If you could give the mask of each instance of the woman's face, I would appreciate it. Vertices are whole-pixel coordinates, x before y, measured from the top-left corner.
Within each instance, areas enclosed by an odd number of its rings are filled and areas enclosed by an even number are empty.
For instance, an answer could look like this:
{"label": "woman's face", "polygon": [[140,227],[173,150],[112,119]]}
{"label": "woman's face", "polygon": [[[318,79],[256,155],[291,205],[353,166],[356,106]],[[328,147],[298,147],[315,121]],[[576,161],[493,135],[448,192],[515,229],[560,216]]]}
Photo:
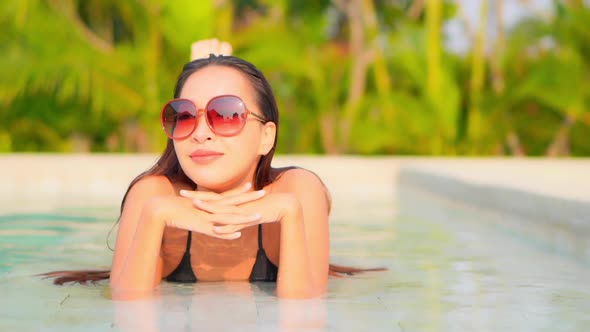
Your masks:
{"label": "woman's face", "polygon": [[[268,153],[272,147],[276,130],[274,123],[270,122],[263,124],[250,115],[242,131],[234,136],[220,136],[215,134],[206,123],[205,115],[201,113],[198,117],[195,131],[188,137],[181,140],[174,140],[174,147],[180,164],[186,175],[198,185],[199,190],[222,192],[252,181],[257,163],[260,157]],[[255,102],[256,98],[254,90],[246,77],[236,69],[213,65],[201,69],[194,73],[187,79],[179,97],[191,100],[198,109],[203,109],[212,98],[222,95],[234,95],[241,98],[249,111],[262,116],[263,114]]]}

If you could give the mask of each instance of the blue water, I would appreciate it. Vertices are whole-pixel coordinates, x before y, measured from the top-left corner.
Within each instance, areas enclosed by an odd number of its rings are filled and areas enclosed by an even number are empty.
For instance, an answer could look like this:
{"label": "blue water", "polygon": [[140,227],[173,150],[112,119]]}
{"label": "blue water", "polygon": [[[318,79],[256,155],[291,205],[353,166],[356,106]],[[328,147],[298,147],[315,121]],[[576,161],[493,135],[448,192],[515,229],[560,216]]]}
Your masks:
{"label": "blue water", "polygon": [[[590,269],[588,265],[549,246],[538,245],[518,233],[489,222],[480,214],[467,211],[456,205],[436,202],[420,196],[412,197],[407,193],[403,200],[387,197],[351,202],[336,208],[331,223],[331,256],[334,263],[361,266],[387,266],[389,271],[330,280],[328,293],[323,298],[307,300],[280,300],[275,297],[273,284],[227,283],[198,283],[194,285],[162,284],[154,296],[140,301],[122,302],[111,301],[106,283],[90,286],[55,286],[33,274],[62,269],[108,268],[112,253],[106,246],[107,235],[117,217],[118,207],[82,208],[63,207],[40,212],[0,215],[0,321],[0,331],[132,331],[223,330],[258,331],[583,331],[590,325]],[[109,240],[113,247],[115,239],[114,233]]]}

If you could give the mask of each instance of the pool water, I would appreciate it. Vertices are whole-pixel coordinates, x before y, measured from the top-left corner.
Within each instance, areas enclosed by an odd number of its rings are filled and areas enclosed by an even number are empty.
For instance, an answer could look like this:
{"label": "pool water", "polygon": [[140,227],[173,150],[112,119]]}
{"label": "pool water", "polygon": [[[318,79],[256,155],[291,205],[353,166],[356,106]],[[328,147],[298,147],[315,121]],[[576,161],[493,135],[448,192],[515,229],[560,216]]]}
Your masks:
{"label": "pool water", "polygon": [[[335,207],[331,225],[332,263],[366,267],[385,266],[388,271],[343,278],[331,278],[328,292],[323,298],[306,300],[278,300],[274,294],[274,285],[266,283],[198,283],[194,285],[162,284],[153,297],[136,301],[120,302],[110,300],[106,282],[88,286],[56,286],[33,275],[51,270],[108,268],[112,253],[107,247],[107,235],[117,217],[118,206],[89,207],[83,208],[64,205],[40,212],[2,214],[0,220],[0,331],[143,331],[216,330],[266,331],[581,331],[590,326],[590,265],[550,246],[543,246],[516,232],[486,221],[482,216],[460,206],[411,192],[403,192],[400,198],[389,197],[353,199]],[[112,234],[109,242],[113,247],[116,236]]]}

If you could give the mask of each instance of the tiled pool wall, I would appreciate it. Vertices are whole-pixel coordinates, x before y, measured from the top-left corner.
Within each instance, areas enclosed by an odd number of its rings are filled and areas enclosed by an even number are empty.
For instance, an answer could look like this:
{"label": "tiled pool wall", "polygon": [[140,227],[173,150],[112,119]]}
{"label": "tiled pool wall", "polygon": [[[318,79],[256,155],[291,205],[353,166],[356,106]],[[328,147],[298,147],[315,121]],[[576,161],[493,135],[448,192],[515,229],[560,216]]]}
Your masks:
{"label": "tiled pool wall", "polygon": [[[543,170],[548,171],[556,165],[548,167],[534,163],[522,168],[514,167],[504,174],[500,172],[479,175],[478,179],[429,171],[421,167],[402,167],[398,175],[397,190],[397,200],[401,209],[398,213],[409,213],[425,218],[436,217],[432,214],[448,214],[460,208],[465,213],[455,218],[465,218],[464,222],[485,222],[513,236],[518,237],[538,247],[590,264],[590,185],[588,184],[590,176],[590,164],[581,169],[579,160],[574,168],[564,162],[561,170],[546,179],[532,175]],[[462,165],[465,173],[474,172],[474,165]],[[518,184],[510,184],[510,178],[518,178]],[[544,187],[538,185],[544,181],[549,182]],[[500,181],[493,181],[494,177],[503,179]],[[529,180],[530,186],[522,180]]]}

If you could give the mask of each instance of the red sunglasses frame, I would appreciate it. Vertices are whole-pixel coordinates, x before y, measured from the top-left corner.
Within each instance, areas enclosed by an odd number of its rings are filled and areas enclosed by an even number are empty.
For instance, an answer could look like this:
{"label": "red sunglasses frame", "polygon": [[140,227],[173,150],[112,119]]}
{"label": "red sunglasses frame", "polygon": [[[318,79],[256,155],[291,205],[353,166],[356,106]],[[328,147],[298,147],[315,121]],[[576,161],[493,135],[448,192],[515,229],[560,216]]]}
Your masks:
{"label": "red sunglasses frame", "polygon": [[[238,135],[244,128],[249,115],[252,115],[255,119],[264,124],[268,121],[262,116],[250,111],[242,99],[235,95],[226,94],[228,95],[221,95],[211,98],[203,109],[198,109],[194,102],[192,100],[184,98],[175,98],[165,103],[162,109],[160,118],[163,131],[170,139],[177,140],[181,140],[190,136],[196,129],[198,122],[199,114],[203,113],[206,122],[211,131],[217,135],[227,137]],[[235,133],[227,134],[220,133],[216,131],[212,124],[211,124],[207,115],[208,109],[211,103],[222,98],[226,98],[228,97],[237,99],[244,107],[245,112],[244,115],[244,121],[241,122],[241,126]],[[168,134],[165,125],[164,113],[168,106],[175,101],[187,102],[194,107],[195,113],[194,123],[193,127],[188,134],[178,137],[174,137]]]}

